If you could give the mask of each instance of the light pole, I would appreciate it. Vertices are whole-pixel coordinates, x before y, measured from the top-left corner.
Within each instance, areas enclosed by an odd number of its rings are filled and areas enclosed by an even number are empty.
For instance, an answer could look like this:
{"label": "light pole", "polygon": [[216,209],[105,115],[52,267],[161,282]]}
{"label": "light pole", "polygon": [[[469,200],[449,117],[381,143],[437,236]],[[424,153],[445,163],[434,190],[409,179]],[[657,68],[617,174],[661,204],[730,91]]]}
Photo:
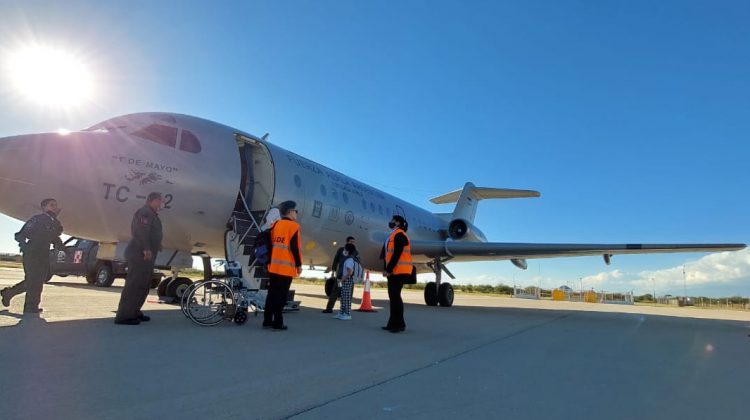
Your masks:
{"label": "light pole", "polygon": [[651,280],[652,280],[653,290],[653,300],[656,304],[657,301],[655,289],[655,278],[652,277]]}
{"label": "light pole", "polygon": [[582,302],[584,300],[583,295],[584,291],[583,293],[582,277],[579,277],[580,287],[581,298]]}
{"label": "light pole", "polygon": [[684,297],[686,303],[687,301],[686,282],[686,278],[685,265],[683,265],[683,271],[682,269],[683,275],[683,279],[684,293]]}

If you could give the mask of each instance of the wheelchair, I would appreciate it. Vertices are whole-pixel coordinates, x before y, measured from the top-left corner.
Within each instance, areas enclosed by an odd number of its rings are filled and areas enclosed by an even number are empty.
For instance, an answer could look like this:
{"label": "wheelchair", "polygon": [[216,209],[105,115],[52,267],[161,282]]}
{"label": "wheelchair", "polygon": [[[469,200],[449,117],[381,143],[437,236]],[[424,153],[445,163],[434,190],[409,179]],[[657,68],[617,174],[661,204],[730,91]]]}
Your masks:
{"label": "wheelchair", "polygon": [[235,262],[228,262],[226,268],[227,277],[214,278],[193,283],[184,293],[181,302],[182,313],[193,322],[201,326],[213,326],[228,320],[238,325],[246,324],[248,315],[252,311],[256,317],[264,309],[265,297],[256,289],[251,289],[242,276],[241,266]]}

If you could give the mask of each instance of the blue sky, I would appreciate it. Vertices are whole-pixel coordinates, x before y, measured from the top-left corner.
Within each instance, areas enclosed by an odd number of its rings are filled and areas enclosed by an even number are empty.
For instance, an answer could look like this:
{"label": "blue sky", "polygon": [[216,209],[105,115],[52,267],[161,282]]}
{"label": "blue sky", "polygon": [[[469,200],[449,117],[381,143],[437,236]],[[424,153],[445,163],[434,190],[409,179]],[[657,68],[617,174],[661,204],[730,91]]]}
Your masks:
{"label": "blue sky", "polygon": [[[542,198],[482,202],[476,221],[492,242],[749,242],[750,70],[750,3],[739,1],[611,1],[464,2],[452,1],[231,1],[213,2],[165,1],[0,1],[0,60],[25,43],[52,44],[81,56],[96,77],[93,101],[71,109],[40,107],[14,93],[4,80],[0,85],[0,136],[87,126],[116,115],[142,111],[174,111],[204,117],[260,135],[268,131],[272,142],[433,211],[451,212],[452,207],[431,205],[428,199],[473,181],[476,185],[540,190]],[[726,256],[686,254],[617,257],[607,268],[598,257],[533,261],[528,271],[520,271],[507,262],[455,264],[450,267],[462,282],[538,284],[548,287],[584,280],[584,287],[650,292],[652,276],[657,278],[657,293],[678,293],[682,288],[681,266],[686,263],[690,293],[750,295],[750,253],[745,251]],[[16,251],[11,235],[21,225],[0,215],[0,251]],[[407,167],[400,173],[387,169],[394,152]]]}

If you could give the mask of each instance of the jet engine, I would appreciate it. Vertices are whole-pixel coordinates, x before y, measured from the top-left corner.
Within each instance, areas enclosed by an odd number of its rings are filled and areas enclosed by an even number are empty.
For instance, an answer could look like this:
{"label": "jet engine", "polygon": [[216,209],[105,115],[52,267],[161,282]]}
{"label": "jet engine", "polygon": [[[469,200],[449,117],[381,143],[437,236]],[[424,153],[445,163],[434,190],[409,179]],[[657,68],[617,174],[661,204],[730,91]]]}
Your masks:
{"label": "jet engine", "polygon": [[486,242],[487,240],[484,234],[475,226],[469,222],[463,219],[454,219],[449,223],[448,230],[448,235],[451,239],[456,240],[474,242]]}

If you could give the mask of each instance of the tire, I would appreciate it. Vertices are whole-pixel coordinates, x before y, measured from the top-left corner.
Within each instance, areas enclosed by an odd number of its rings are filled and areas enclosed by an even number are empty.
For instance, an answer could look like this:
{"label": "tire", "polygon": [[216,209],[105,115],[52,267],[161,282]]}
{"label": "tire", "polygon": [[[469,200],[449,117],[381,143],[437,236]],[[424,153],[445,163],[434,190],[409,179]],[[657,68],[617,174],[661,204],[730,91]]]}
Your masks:
{"label": "tire", "polygon": [[111,265],[105,262],[99,262],[96,267],[95,274],[94,285],[98,287],[110,287],[115,279],[114,274]]}
{"label": "tire", "polygon": [[326,279],[325,286],[325,295],[329,298],[331,294],[334,287],[334,281],[336,281],[333,277]]}
{"label": "tire", "polygon": [[50,272],[48,272],[44,282],[47,283],[50,281],[53,276],[54,275]]}
{"label": "tire", "polygon": [[449,283],[442,283],[438,290],[438,302],[440,306],[444,307],[448,307],[452,306],[454,298],[454,291],[452,285]]}
{"label": "tire", "polygon": [[425,302],[427,306],[436,306],[438,303],[437,283],[433,282],[428,282],[425,287],[424,292],[424,296]]}
{"label": "tire", "polygon": [[167,295],[167,287],[169,283],[172,279],[171,277],[164,277],[160,282],[157,287],[157,295],[160,297],[166,297]]}
{"label": "tire", "polygon": [[96,271],[88,273],[87,273],[85,277],[87,283],[93,285],[95,284],[96,280]]}
{"label": "tire", "polygon": [[150,288],[151,289],[157,289],[160,284],[162,280],[162,277],[154,277],[151,279]]}
{"label": "tire", "polygon": [[179,302],[180,302],[185,292],[193,282],[189,279],[185,277],[177,277],[177,278],[170,280],[166,288],[166,296],[168,297],[175,298]]}
{"label": "tire", "polygon": [[233,320],[235,324],[240,325],[244,325],[247,321],[247,312],[241,309],[236,312],[236,313]]}

